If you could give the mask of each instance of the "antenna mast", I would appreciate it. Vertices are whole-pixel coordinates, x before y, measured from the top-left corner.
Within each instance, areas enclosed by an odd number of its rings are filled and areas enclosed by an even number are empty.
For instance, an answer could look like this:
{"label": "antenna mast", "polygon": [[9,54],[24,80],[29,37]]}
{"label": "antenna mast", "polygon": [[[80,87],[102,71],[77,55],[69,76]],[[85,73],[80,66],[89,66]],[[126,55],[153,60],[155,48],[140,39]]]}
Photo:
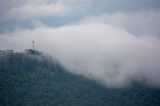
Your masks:
{"label": "antenna mast", "polygon": [[32,44],[32,49],[35,50],[35,41],[33,39]]}

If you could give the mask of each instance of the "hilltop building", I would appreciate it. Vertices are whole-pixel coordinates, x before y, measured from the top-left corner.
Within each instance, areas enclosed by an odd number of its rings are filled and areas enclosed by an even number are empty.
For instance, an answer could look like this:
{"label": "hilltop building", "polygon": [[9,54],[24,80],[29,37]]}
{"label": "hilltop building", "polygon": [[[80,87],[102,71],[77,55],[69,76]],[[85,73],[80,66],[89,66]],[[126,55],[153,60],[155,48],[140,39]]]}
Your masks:
{"label": "hilltop building", "polygon": [[8,49],[6,50],[0,50],[0,54],[9,54],[14,53],[14,50],[10,50]]}

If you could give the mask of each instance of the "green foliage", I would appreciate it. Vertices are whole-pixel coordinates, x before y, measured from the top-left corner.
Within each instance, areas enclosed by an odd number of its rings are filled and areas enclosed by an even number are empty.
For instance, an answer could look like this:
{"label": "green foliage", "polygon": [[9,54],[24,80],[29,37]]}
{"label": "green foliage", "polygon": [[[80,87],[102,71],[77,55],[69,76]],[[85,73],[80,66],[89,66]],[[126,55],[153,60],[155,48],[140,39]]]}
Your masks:
{"label": "green foliage", "polygon": [[135,84],[123,89],[116,89],[106,88],[98,84],[93,81],[86,79],[81,76],[74,75],[69,73],[55,61],[49,60],[48,57],[44,56],[41,54],[36,55],[32,54],[18,53],[14,53],[12,54],[6,54],[0,57],[0,106],[160,106],[160,90],[146,87]]}

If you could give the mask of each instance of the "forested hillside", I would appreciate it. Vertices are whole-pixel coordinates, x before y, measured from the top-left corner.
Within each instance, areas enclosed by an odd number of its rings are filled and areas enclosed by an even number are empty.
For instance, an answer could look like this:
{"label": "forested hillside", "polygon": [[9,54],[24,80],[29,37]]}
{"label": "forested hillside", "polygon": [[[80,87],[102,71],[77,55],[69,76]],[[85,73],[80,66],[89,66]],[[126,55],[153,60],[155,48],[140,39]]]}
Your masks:
{"label": "forested hillside", "polygon": [[0,54],[0,106],[160,106],[160,90],[151,88],[138,84],[134,84],[129,86],[125,88],[118,89],[108,88],[102,86],[92,81],[81,76],[74,75],[69,73],[56,61],[52,60],[49,56],[45,56],[39,53],[38,54],[16,53],[7,53],[3,54]]}

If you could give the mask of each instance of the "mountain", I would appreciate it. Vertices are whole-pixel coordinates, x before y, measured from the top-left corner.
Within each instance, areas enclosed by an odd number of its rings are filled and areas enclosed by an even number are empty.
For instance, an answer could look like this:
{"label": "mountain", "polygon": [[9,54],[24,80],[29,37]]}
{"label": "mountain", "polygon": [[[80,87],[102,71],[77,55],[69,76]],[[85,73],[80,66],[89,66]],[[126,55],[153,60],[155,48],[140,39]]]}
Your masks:
{"label": "mountain", "polygon": [[64,68],[55,60],[50,57],[51,56],[46,56],[42,53],[30,50],[23,53],[1,53],[0,56],[0,106],[160,106],[160,89],[151,88],[140,84],[133,84],[127,87],[118,89],[107,88],[99,84],[94,81],[87,79],[82,76],[75,75],[70,73]]}

